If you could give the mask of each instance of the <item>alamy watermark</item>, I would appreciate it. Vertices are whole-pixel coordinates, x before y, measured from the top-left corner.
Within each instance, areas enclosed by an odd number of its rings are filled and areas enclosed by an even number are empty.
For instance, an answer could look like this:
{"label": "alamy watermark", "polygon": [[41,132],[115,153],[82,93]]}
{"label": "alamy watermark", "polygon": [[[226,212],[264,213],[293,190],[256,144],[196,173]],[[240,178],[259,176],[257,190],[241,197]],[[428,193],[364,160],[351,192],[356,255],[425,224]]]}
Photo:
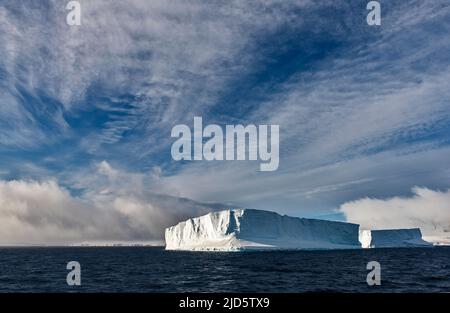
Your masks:
{"label": "alamy watermark", "polygon": [[366,9],[370,11],[369,12],[366,19],[368,25],[371,26],[380,26],[381,24],[381,6],[379,2],[380,1],[371,1],[367,4]]}
{"label": "alamy watermark", "polygon": [[81,267],[79,262],[75,261],[71,261],[67,263],[66,268],[66,269],[71,271],[66,275],[66,281],[69,286],[80,286],[81,284]]}
{"label": "alamy watermark", "polygon": [[274,171],[278,169],[279,163],[279,125],[261,125],[257,126],[252,124],[246,125],[225,125],[225,133],[220,125],[210,124],[203,128],[203,122],[202,117],[194,117],[194,127],[192,132],[189,126],[182,124],[177,125],[172,128],[171,135],[172,138],[179,138],[172,144],[171,151],[172,158],[177,161],[186,160],[191,160],[198,161],[202,160],[211,161],[215,160],[222,161],[242,160],[261,161],[260,168],[261,171]]}
{"label": "alamy watermark", "polygon": [[69,12],[66,16],[66,21],[67,25],[72,26],[80,26],[81,24],[81,6],[79,2],[80,1],[69,1],[66,6],[66,10],[69,10]]}
{"label": "alamy watermark", "polygon": [[381,285],[381,266],[379,262],[375,261],[371,261],[367,264],[366,269],[370,271],[366,277],[366,281],[369,286],[377,286]]}
{"label": "alamy watermark", "polygon": [[[72,26],[81,26],[81,5],[79,1],[74,0],[70,1],[66,4],[66,10],[70,11],[66,16],[66,21],[67,25]],[[371,26],[381,26],[381,5],[379,1],[369,1],[366,6],[366,8],[369,12],[366,18],[367,24]]]}

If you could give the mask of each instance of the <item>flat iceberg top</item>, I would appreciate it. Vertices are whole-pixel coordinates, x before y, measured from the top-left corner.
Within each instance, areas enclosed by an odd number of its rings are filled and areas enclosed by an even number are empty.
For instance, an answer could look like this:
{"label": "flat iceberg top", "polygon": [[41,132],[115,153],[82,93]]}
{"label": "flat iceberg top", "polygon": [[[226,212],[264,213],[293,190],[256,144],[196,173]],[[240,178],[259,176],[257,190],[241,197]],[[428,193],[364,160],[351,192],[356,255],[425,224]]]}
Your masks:
{"label": "flat iceberg top", "polygon": [[422,234],[419,228],[414,228],[410,229],[395,229],[373,230],[360,230],[360,240],[363,248],[375,248],[398,247],[413,247],[432,246],[432,244],[423,240],[422,238]]}
{"label": "flat iceberg top", "polygon": [[222,211],[212,212],[203,216],[189,219],[165,230],[166,250],[237,251],[253,249],[346,249],[360,248],[359,235],[359,225],[349,223],[292,217],[268,211],[249,209],[228,209]]}

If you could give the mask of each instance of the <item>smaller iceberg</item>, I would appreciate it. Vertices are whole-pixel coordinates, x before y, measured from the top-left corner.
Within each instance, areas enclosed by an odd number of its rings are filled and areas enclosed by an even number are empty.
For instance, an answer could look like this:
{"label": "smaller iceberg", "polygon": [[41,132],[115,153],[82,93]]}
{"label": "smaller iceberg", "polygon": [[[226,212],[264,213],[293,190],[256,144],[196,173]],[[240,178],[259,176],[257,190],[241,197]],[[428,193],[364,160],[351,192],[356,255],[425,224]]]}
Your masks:
{"label": "smaller iceberg", "polygon": [[360,230],[359,237],[361,244],[362,248],[383,248],[406,247],[421,247],[432,246],[432,244],[422,239],[422,234],[420,228],[413,228],[411,229],[394,229],[372,230]]}

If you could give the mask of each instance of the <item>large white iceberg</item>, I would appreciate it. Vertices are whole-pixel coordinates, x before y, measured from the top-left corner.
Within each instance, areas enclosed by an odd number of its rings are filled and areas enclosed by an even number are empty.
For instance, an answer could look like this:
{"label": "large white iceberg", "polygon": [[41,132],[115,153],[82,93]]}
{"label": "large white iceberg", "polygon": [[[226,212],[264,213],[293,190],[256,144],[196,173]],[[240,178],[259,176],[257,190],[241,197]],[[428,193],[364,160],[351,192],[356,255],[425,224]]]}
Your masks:
{"label": "large white iceberg", "polygon": [[415,247],[432,246],[432,244],[423,240],[422,238],[422,234],[419,228],[414,228],[410,229],[394,229],[372,230],[360,230],[360,241],[363,248],[381,248],[404,247]]}
{"label": "large white iceberg", "polygon": [[210,213],[206,215],[189,219],[166,229],[165,233],[166,249],[171,250],[230,251],[272,249],[345,249],[362,248],[359,239],[359,225],[349,223],[311,219],[291,217],[267,211],[247,209],[231,209]]}

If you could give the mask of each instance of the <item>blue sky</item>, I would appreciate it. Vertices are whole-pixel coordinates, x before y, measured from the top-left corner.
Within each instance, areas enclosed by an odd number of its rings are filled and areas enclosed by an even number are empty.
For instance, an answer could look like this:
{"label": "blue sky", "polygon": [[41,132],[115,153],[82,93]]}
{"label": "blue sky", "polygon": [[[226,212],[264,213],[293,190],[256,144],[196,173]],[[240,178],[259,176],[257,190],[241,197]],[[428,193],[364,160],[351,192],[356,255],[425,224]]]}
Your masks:
{"label": "blue sky", "polygon": [[[41,183],[52,180],[71,197],[92,203],[103,193],[131,195],[140,200],[144,193],[164,194],[176,198],[188,198],[203,203],[211,202],[271,210],[298,216],[318,216],[335,212],[342,204],[367,197],[381,199],[412,196],[412,188],[416,186],[445,191],[450,187],[450,36],[450,7],[448,1],[382,1],[382,26],[372,28],[366,24],[366,1],[311,1],[307,0],[225,1],[82,1],[82,26],[70,27],[65,24],[65,1],[25,1],[3,0],[0,5],[0,179],[5,185],[12,181]],[[182,123],[192,125],[194,116],[202,116],[205,124],[280,124],[280,166],[276,172],[259,172],[259,162],[174,162],[170,155],[172,126]],[[106,176],[124,180],[119,184],[97,180],[106,170]],[[140,187],[128,182],[138,181]]]}

